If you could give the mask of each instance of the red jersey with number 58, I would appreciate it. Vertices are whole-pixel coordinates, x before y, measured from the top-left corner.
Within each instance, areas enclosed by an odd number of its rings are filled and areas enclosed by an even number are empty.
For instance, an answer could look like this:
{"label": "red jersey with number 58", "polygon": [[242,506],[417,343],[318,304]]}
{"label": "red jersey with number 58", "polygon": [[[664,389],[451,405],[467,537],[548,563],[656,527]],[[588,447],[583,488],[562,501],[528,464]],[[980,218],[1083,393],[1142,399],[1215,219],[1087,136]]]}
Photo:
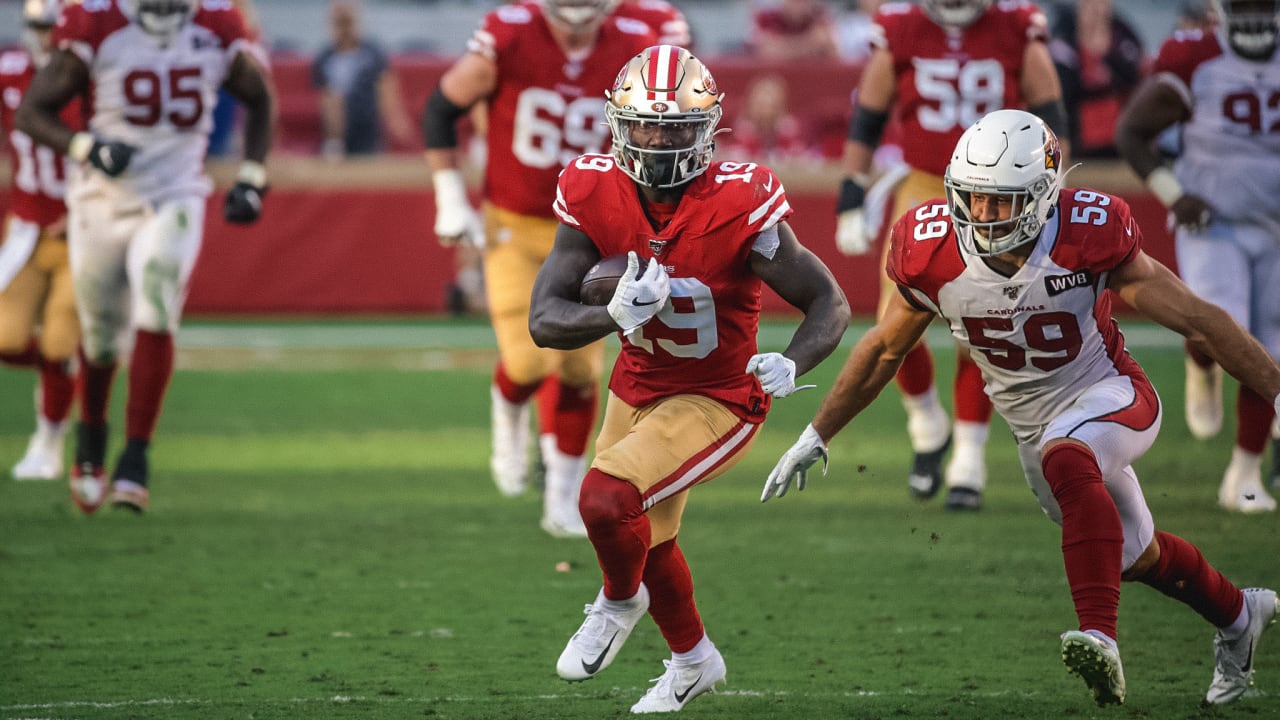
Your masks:
{"label": "red jersey with number 58", "polygon": [[967,249],[952,227],[945,202],[932,200],[909,211],[893,226],[887,272],[910,303],[943,317],[954,337],[973,348],[972,357],[980,367],[992,402],[1012,427],[1041,427],[1072,403],[1083,390],[1106,378],[1124,374],[1146,383],[1143,371],[1128,354],[1111,310],[1111,296],[1106,286],[1110,271],[1132,260],[1141,249],[1142,235],[1125,200],[1091,189],[1064,190],[1056,210],[1041,233],[1025,265],[1010,278],[1000,274]]}
{"label": "red jersey with number 58", "polygon": [[773,248],[756,246],[761,234],[792,214],[781,182],[768,168],[752,163],[716,162],[689,184],[669,223],[657,233],[640,205],[634,181],[617,166],[611,155],[585,155],[570,164],[561,174],[554,208],[562,223],[577,228],[591,238],[603,258],[635,251],[643,264],[655,256],[670,276],[671,295],[663,310],[624,341],[609,383],[610,390],[635,408],[678,394],[696,394],[716,399],[749,423],[762,421],[770,403],[756,377],[744,371],[755,352],[763,281],[749,269],[748,256],[754,248],[769,256]]}
{"label": "red jersey with number 58", "polygon": [[579,154],[603,152],[609,147],[610,138],[604,112],[604,92],[611,88],[620,69],[641,50],[658,43],[655,32],[642,22],[624,17],[609,17],[603,22],[596,44],[582,56],[567,56],[555,41],[539,3],[529,1],[501,6],[486,15],[467,47],[497,64],[498,84],[489,101],[484,197],[496,206],[526,216],[554,218],[551,207],[554,200],[557,177],[562,168]]}
{"label": "red jersey with number 58", "polygon": [[[11,161],[12,178],[9,211],[18,218],[46,227],[60,220],[66,213],[64,200],[68,161],[48,147],[36,144],[28,135],[15,128],[14,114],[36,71],[35,65],[29,53],[24,50],[13,50],[0,54],[0,126],[7,137]],[[81,129],[79,101],[73,101],[62,111],[62,118],[72,129]]]}
{"label": "red jersey with number 58", "polygon": [[89,68],[92,86],[91,131],[100,138],[128,143],[137,149],[124,175],[111,179],[91,168],[85,174],[86,189],[103,190],[108,184],[154,202],[176,197],[208,194],[212,184],[204,173],[204,160],[218,92],[236,55],[245,50],[266,68],[265,56],[247,31],[241,15],[229,0],[207,0],[198,4],[194,17],[165,45],[129,21],[116,0],[86,0],[66,6],[52,35],[55,46],[75,53]]}
{"label": "red jersey with number 58", "polygon": [[912,167],[941,177],[963,131],[992,110],[1023,107],[1020,83],[1024,54],[1029,43],[1048,41],[1047,23],[1042,11],[1032,3],[1015,0],[1003,0],[990,6],[979,18],[959,32],[948,32],[932,20],[921,6],[898,2],[882,5],[876,16],[872,42],[875,47],[887,49],[893,57],[895,81],[895,115],[901,126],[904,160]]}

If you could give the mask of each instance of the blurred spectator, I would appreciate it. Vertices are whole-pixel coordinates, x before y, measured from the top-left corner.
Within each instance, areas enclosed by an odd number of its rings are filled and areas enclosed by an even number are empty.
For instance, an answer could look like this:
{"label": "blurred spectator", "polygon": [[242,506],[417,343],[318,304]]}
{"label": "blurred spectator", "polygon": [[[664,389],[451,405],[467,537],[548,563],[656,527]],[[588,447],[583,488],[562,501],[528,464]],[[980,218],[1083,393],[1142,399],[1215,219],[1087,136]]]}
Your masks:
{"label": "blurred spectator", "polygon": [[614,15],[638,20],[649,26],[658,34],[660,44],[669,44],[692,50],[693,41],[689,25],[682,11],[678,8],[665,0],[621,0],[614,11]]}
{"label": "blurred spectator", "polygon": [[836,17],[836,38],[840,59],[850,62],[861,64],[869,58],[872,50],[873,20],[879,8],[887,0],[845,0],[842,11]]}
{"label": "blurred spectator", "polygon": [[773,60],[811,59],[835,59],[840,54],[837,47],[834,18],[822,0],[778,0],[777,4],[762,6],[755,10],[752,18],[751,39],[751,51],[756,57]]}
{"label": "blurred spectator", "polygon": [[1051,33],[1050,51],[1060,78],[1067,112],[1072,155],[1080,157],[1113,157],[1117,155],[1113,140],[1116,121],[1127,99],[1142,77],[1143,49],[1141,41],[1132,27],[1114,12],[1112,0],[1079,0],[1074,7],[1060,6]]}
{"label": "blurred spectator", "polygon": [[814,158],[819,156],[810,143],[810,136],[801,120],[789,111],[787,82],[778,75],[766,75],[754,81],[749,88],[745,108],[729,127],[732,131],[719,136],[725,140],[719,159],[771,163],[805,157]]}
{"label": "blurred spectator", "polygon": [[1205,0],[1184,0],[1179,7],[1179,11],[1174,31],[1199,30],[1205,30],[1213,25],[1214,19]]}
{"label": "blurred spectator", "polygon": [[365,155],[377,153],[382,149],[382,127],[384,123],[393,143],[410,147],[416,140],[413,125],[403,103],[398,82],[385,54],[376,44],[361,35],[358,7],[356,0],[333,0],[330,5],[331,44],[319,53],[312,66],[312,84],[321,92],[321,118],[324,137],[322,152],[326,157],[337,158],[347,155]]}

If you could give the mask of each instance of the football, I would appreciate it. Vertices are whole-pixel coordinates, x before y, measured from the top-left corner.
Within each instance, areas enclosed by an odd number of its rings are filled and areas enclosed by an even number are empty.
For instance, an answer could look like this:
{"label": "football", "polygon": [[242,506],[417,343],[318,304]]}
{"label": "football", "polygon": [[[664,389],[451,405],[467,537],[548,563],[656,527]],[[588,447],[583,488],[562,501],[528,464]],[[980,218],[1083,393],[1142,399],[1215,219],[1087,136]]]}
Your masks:
{"label": "football", "polygon": [[[580,302],[585,305],[602,306],[609,303],[615,292],[619,280],[626,271],[628,262],[628,254],[619,254],[603,258],[591,268],[587,272],[582,281],[580,289]],[[642,264],[639,272],[643,272]]]}

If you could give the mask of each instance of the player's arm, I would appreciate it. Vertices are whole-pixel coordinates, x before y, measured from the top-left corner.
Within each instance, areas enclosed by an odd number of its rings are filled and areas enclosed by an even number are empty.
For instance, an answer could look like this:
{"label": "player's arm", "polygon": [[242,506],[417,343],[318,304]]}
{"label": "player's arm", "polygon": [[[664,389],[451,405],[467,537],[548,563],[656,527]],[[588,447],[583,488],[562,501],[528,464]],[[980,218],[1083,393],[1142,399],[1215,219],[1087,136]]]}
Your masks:
{"label": "player's arm", "polygon": [[1182,94],[1164,77],[1158,75],[1145,81],[1138,89],[1119,117],[1115,134],[1115,142],[1120,155],[1162,203],[1173,212],[1178,224],[1191,227],[1202,227],[1208,223],[1212,210],[1204,198],[1186,193],[1172,171],[1162,163],[1155,148],[1158,136],[1168,128],[1191,118],[1191,109]]}
{"label": "player's arm", "polygon": [[[80,58],[70,51],[58,49],[52,52],[48,64],[36,73],[15,114],[15,126],[38,143],[48,146],[60,154],[67,154],[76,133],[61,120],[60,115],[61,109],[76,96],[86,91],[90,82],[88,67]],[[85,148],[78,160],[83,160],[89,148]]]}
{"label": "player's arm", "polygon": [[1107,285],[1125,302],[1149,318],[1182,335],[1199,350],[1216,360],[1227,373],[1266,398],[1277,398],[1280,394],[1280,367],[1261,344],[1232,318],[1225,310],[1196,296],[1172,271],[1140,250],[1133,259],[1112,271]]}
{"label": "player's arm", "polygon": [[893,378],[905,357],[923,334],[934,317],[933,312],[913,307],[900,292],[892,295],[883,316],[856,344],[836,379],[832,389],[822,402],[812,424],[823,441],[828,441],[874,400]]}
{"label": "player's arm", "polygon": [[815,367],[837,347],[850,320],[850,310],[846,297],[828,268],[816,255],[800,244],[790,226],[784,221],[776,226],[778,246],[770,257],[754,251],[748,256],[751,270],[785,301],[803,312],[804,316],[787,347],[782,354],[795,363],[795,374],[799,376]]}
{"label": "player's arm", "polygon": [[592,306],[581,304],[578,300],[582,279],[594,264],[600,260],[600,255],[594,244],[586,234],[576,228],[561,223],[558,228],[553,248],[539,270],[532,292],[529,325],[531,335],[536,345],[558,349],[576,349],[617,331],[619,327],[606,306]]}
{"label": "player's arm", "polygon": [[1069,155],[1069,129],[1061,82],[1046,43],[1039,41],[1032,41],[1027,44],[1024,54],[1021,75],[1019,79],[1021,94],[1026,103],[1028,111],[1040,117],[1058,137],[1063,147],[1064,158]]}
{"label": "player's arm", "polygon": [[868,236],[863,215],[874,151],[878,146],[890,117],[890,108],[894,100],[895,82],[892,52],[884,48],[875,48],[865,67],[859,85],[841,162],[843,175],[837,198],[837,220],[836,245],[846,255],[861,255],[869,252],[873,238]]}
{"label": "player's arm", "polygon": [[436,204],[435,234],[444,246],[467,240],[481,248],[484,244],[483,229],[467,198],[465,183],[459,169],[457,123],[474,106],[492,95],[497,86],[497,65],[492,59],[475,52],[467,52],[447,70],[425,105],[421,119],[426,162],[431,173]]}
{"label": "player's arm", "polygon": [[251,224],[260,218],[267,187],[266,157],[270,149],[275,119],[275,96],[265,72],[255,59],[247,52],[238,52],[230,66],[222,86],[245,107],[244,138],[244,157],[235,182],[224,197],[223,214],[225,219],[235,224]]}

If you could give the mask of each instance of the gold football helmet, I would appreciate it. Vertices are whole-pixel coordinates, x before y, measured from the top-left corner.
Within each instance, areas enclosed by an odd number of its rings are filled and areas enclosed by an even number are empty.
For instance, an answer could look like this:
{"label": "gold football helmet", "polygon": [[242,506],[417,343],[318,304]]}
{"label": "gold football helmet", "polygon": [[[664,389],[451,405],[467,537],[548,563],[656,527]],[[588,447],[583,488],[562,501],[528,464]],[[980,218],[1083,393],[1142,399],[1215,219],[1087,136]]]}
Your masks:
{"label": "gold football helmet", "polygon": [[638,183],[653,188],[669,188],[684,185],[705,171],[710,163],[714,148],[714,136],[722,114],[721,100],[723,96],[707,67],[687,50],[671,45],[649,47],[631,59],[620,71],[611,90],[607,91],[606,116],[612,132],[614,157],[621,168]]}
{"label": "gold football helmet", "polygon": [[977,19],[992,4],[992,0],[924,0],[923,6],[927,14],[939,25],[945,28],[961,28],[966,27]]}

